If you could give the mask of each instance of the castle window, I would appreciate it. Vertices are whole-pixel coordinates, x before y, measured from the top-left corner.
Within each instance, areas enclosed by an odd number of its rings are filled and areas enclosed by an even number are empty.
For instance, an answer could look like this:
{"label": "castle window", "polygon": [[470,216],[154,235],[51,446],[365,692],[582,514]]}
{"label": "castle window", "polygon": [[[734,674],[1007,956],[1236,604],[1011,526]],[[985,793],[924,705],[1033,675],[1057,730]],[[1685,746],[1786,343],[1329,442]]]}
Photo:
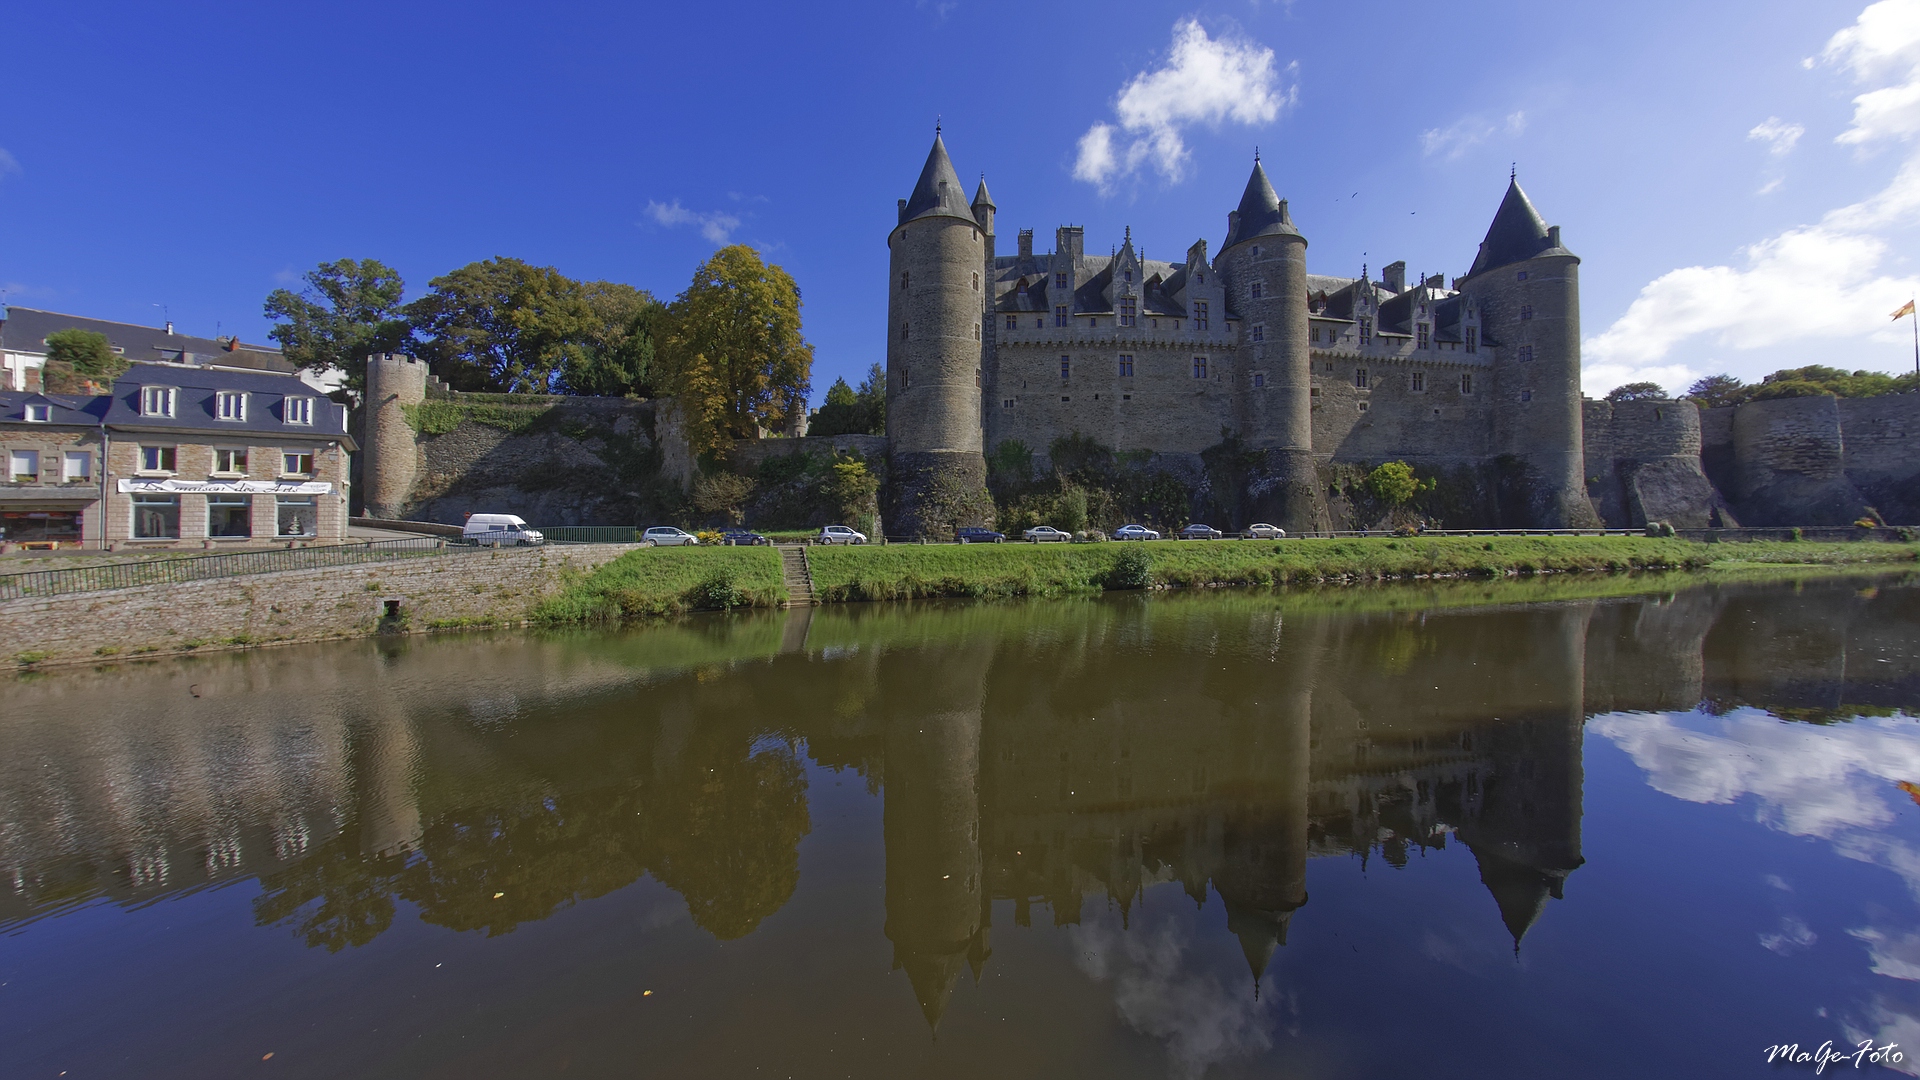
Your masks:
{"label": "castle window", "polygon": [[1130,299],[1124,299],[1119,302],[1119,323],[1123,326],[1135,326],[1137,322],[1137,301]]}
{"label": "castle window", "polygon": [[1531,362],[1534,358],[1533,345],[1525,345],[1519,346],[1517,359],[1521,362]]}
{"label": "castle window", "polygon": [[1533,316],[1533,310],[1531,305],[1523,305],[1521,308],[1520,316],[1523,321],[1531,320]]}
{"label": "castle window", "polygon": [[981,327],[977,322],[973,328],[973,335],[977,341],[981,339]]}
{"label": "castle window", "polygon": [[1063,328],[1069,326],[1069,310],[1067,306],[1063,305],[1056,305],[1054,309],[1054,318],[1056,327]]}
{"label": "castle window", "polygon": [[980,287],[980,276],[978,272],[972,274],[973,291],[979,291]]}
{"label": "castle window", "polygon": [[1329,373],[1334,372],[1334,365],[1331,361],[1324,364],[1324,370]]}
{"label": "castle window", "polygon": [[1255,342],[1264,342],[1264,324],[1255,324],[1251,330],[1251,340]]}
{"label": "castle window", "polygon": [[1523,402],[1530,402],[1532,399],[1532,390],[1522,390],[1520,394],[1520,400]]}
{"label": "castle window", "polygon": [[1355,372],[1354,383],[1355,387],[1361,389],[1365,389],[1369,388],[1369,374],[1367,369],[1363,368],[1358,368]]}
{"label": "castle window", "polygon": [[1003,409],[1012,409],[1015,403],[1015,399],[1003,399]]}
{"label": "castle window", "polygon": [[976,369],[975,376],[975,383],[977,389],[983,387],[983,375],[980,369]]}
{"label": "castle window", "polygon": [[1425,388],[1425,381],[1424,372],[1416,372],[1411,373],[1410,380],[1410,387],[1413,392],[1424,392]]}
{"label": "castle window", "polygon": [[1194,301],[1193,316],[1196,330],[1205,331],[1209,329],[1209,303],[1205,301]]}
{"label": "castle window", "polygon": [[282,410],[282,421],[287,424],[304,425],[312,425],[312,398],[303,396],[290,396],[283,399]]}
{"label": "castle window", "polygon": [[1473,381],[1471,373],[1463,373],[1460,378],[1460,393],[1464,395],[1469,395],[1473,393]]}
{"label": "castle window", "polygon": [[1123,400],[1131,400],[1131,394],[1123,394]]}
{"label": "castle window", "polygon": [[1528,272],[1523,270],[1518,272],[1517,273],[1516,281],[1524,281],[1528,280]]}
{"label": "castle window", "polygon": [[1059,289],[1064,289],[1068,287],[1068,277],[1066,272],[1062,271],[1055,274],[1055,287]]}
{"label": "castle window", "polygon": [[1358,402],[1358,411],[1362,413],[1369,411],[1370,403],[1365,401]]}
{"label": "castle window", "polygon": [[903,323],[901,329],[901,340],[905,341],[910,339],[910,324],[906,323]]}
{"label": "castle window", "polygon": [[1309,338],[1310,342],[1319,343],[1322,339],[1322,332],[1319,326],[1310,327]]}
{"label": "castle window", "polygon": [[1465,351],[1469,353],[1477,353],[1478,341],[1478,332],[1476,327],[1467,327],[1464,331],[1464,337]]}
{"label": "castle window", "polygon": [[1425,349],[1429,348],[1429,325],[1425,323],[1418,323],[1416,327],[1416,344],[1418,349]]}
{"label": "castle window", "polygon": [[1253,386],[1256,388],[1262,388],[1265,384],[1265,374],[1257,371],[1253,376]]}
{"label": "castle window", "polygon": [[1130,285],[1133,281],[1133,271],[1129,269],[1124,271],[1123,272],[1123,282]]}
{"label": "castle window", "polygon": [[1256,244],[1252,249],[1252,255],[1257,258],[1261,253],[1261,246]]}
{"label": "castle window", "polygon": [[1207,358],[1203,356],[1194,356],[1192,364],[1193,378],[1203,380],[1207,378]]}
{"label": "castle window", "polygon": [[901,291],[908,291],[910,276],[909,272],[903,271],[900,278],[900,287]]}
{"label": "castle window", "polygon": [[1359,342],[1363,347],[1370,342],[1372,334],[1372,321],[1370,317],[1362,317],[1357,320]]}
{"label": "castle window", "polygon": [[1070,402],[1070,396],[1062,396],[1060,400],[1064,403]]}
{"label": "castle window", "polygon": [[1044,317],[1036,317],[1036,329],[1044,328]]}
{"label": "castle window", "polygon": [[1008,315],[1006,318],[1006,329],[1011,331],[1017,329],[1017,315]]}
{"label": "castle window", "polygon": [[1134,356],[1129,354],[1123,354],[1118,357],[1118,377],[1129,378],[1134,376]]}
{"label": "castle window", "polygon": [[1060,377],[1064,380],[1069,378],[1070,374],[1070,356],[1060,356]]}
{"label": "castle window", "polygon": [[1258,281],[1253,281],[1250,286],[1252,299],[1262,299],[1262,283]]}

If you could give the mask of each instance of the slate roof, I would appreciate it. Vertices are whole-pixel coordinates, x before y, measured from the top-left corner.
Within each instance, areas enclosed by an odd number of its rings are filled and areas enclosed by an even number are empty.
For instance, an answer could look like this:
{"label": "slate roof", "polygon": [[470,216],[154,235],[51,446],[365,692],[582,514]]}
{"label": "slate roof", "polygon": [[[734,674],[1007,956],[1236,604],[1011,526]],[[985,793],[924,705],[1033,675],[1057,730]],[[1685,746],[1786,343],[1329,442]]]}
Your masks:
{"label": "slate roof", "polygon": [[[1023,259],[1017,256],[999,256],[994,263],[995,293],[993,311],[1005,313],[1031,312],[1042,313],[1050,311],[1048,287],[1059,253],[1045,253]],[[1141,258],[1140,316],[1185,317],[1185,306],[1173,298],[1185,287],[1186,265]],[[1114,309],[1106,294],[1111,284],[1115,256],[1081,256],[1076,267],[1077,286],[1071,302],[1073,315],[1108,314]],[[1019,280],[1024,277],[1029,282],[1025,290],[1019,289]]]}
{"label": "slate roof", "polygon": [[[105,411],[106,424],[117,429],[207,433],[245,432],[297,439],[329,438],[347,440],[345,407],[317,394],[313,388],[292,375],[266,372],[225,370],[173,364],[139,364],[131,368],[116,381]],[[174,417],[148,417],[140,414],[141,387],[147,385],[173,386],[178,390]],[[216,420],[215,403],[217,391],[242,391],[250,394],[245,421]],[[281,408],[287,396],[312,398],[313,424],[285,424]]]}
{"label": "slate roof", "polygon": [[1515,179],[1513,178],[1467,276],[1472,277],[1487,271],[1547,254],[1572,254],[1563,248],[1555,248],[1548,227]]}
{"label": "slate roof", "polygon": [[984,175],[982,173],[972,204],[977,207],[982,206],[997,209],[988,191]]}
{"label": "slate roof", "polygon": [[85,395],[48,394],[19,391],[0,391],[0,423],[29,423],[26,418],[26,406],[31,403],[45,403],[50,405],[48,421],[32,421],[37,426],[77,425],[91,427],[99,426],[101,412],[105,411],[107,398]]}
{"label": "slate roof", "polygon": [[1286,203],[1278,197],[1260,163],[1257,159],[1237,211],[1238,216],[1235,228],[1222,245],[1223,251],[1241,242],[1261,236],[1301,237],[1290,219]]}
{"label": "slate roof", "polygon": [[899,213],[899,224],[930,216],[951,216],[971,222],[975,221],[963,189],[940,136],[936,133],[936,139],[914,189]]}
{"label": "slate roof", "polygon": [[0,349],[44,354],[46,337],[59,330],[78,329],[103,334],[125,360],[133,362],[174,360],[251,367],[274,371],[292,371],[296,368],[282,357],[277,347],[243,344],[230,353],[220,341],[188,335],[167,333],[166,329],[82,317],[17,306],[0,305]]}

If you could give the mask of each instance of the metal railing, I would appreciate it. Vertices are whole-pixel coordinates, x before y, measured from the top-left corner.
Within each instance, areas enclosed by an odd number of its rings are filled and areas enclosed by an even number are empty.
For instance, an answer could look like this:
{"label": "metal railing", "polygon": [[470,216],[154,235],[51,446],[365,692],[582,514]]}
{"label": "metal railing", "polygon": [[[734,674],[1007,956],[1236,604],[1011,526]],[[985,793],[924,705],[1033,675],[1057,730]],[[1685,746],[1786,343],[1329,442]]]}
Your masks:
{"label": "metal railing", "polygon": [[536,530],[550,543],[594,543],[633,544],[639,542],[639,530],[632,526],[535,526]]}
{"label": "metal railing", "polygon": [[0,575],[0,600],[63,595],[196,581],[255,574],[353,565],[440,554],[455,550],[439,537],[414,538],[300,548],[257,549],[182,558],[159,558]]}

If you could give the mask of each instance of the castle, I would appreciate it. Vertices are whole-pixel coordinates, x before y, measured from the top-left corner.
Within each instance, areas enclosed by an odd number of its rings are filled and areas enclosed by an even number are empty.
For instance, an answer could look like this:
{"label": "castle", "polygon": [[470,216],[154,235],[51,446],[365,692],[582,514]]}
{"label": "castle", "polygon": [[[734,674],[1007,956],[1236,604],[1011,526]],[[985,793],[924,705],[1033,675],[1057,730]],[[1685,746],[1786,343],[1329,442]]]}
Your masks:
{"label": "castle", "polygon": [[1298,530],[1327,527],[1328,513],[1318,466],[1398,459],[1438,472],[1461,469],[1488,474],[1502,525],[1554,528],[1596,524],[1584,479],[1577,258],[1513,180],[1466,275],[1448,284],[1441,274],[1407,279],[1404,262],[1385,266],[1380,281],[1308,273],[1307,242],[1257,159],[1217,256],[1199,239],[1177,263],[1146,259],[1128,232],[1113,255],[1089,255],[1079,226],[1058,228],[1052,253],[1035,253],[1032,230],[1021,230],[1012,255],[996,251],[995,206],[983,176],[969,204],[939,133],[891,237],[887,407],[891,484],[885,509],[889,532],[919,533],[952,521],[954,509],[980,505],[988,450],[1009,439],[1041,451],[1063,435],[1083,434],[1118,449],[1193,456],[1231,436],[1264,459],[1249,493],[1252,516]]}

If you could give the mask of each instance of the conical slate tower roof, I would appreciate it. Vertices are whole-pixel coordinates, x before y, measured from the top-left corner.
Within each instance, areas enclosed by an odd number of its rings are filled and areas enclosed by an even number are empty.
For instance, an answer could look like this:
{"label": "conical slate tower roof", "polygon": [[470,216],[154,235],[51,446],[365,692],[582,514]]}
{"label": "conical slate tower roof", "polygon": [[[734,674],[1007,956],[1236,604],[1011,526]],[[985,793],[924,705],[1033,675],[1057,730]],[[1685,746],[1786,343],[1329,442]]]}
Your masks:
{"label": "conical slate tower roof", "polygon": [[1260,162],[1256,159],[1255,164],[1237,211],[1237,225],[1223,245],[1223,250],[1243,241],[1266,235],[1293,237],[1300,236],[1290,219],[1286,202],[1279,198]]}
{"label": "conical slate tower roof", "polygon": [[1554,876],[1493,853],[1474,850],[1483,883],[1493,897],[1499,909],[1502,921],[1512,937],[1517,954],[1522,939],[1541,914],[1548,898],[1556,894],[1558,881]]}
{"label": "conical slate tower roof", "polygon": [[985,179],[982,173],[972,204],[974,207],[983,206],[998,209],[988,191]]}
{"label": "conical slate tower roof", "polygon": [[963,187],[952,164],[940,135],[936,132],[936,137],[928,158],[911,194],[900,212],[900,225],[923,216],[949,216],[974,221]]}
{"label": "conical slate tower roof", "polygon": [[1510,184],[1467,277],[1471,277],[1486,271],[1533,258],[1555,247],[1548,227],[1514,177]]}

